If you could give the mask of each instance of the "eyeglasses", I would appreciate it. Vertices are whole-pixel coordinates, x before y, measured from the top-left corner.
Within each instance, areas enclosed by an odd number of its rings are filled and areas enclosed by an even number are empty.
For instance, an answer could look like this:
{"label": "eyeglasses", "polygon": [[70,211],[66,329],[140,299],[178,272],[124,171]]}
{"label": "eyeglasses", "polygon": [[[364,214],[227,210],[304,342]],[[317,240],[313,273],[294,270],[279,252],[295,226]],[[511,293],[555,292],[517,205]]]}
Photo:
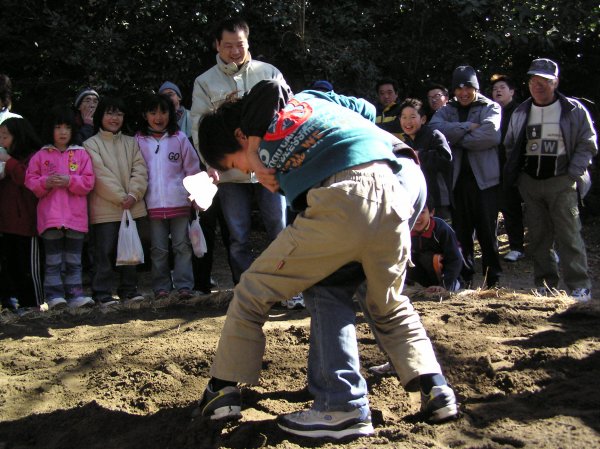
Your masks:
{"label": "eyeglasses", "polygon": [[537,86],[552,85],[554,81],[553,79],[549,79],[541,77],[533,77],[529,79],[528,84],[531,86]]}
{"label": "eyeglasses", "polygon": [[124,113],[123,112],[113,111],[108,112],[108,111],[104,113],[104,115],[113,117],[122,118],[124,117]]}
{"label": "eyeglasses", "polygon": [[443,97],[445,97],[445,95],[443,94],[437,93],[439,94],[432,95],[427,97],[431,100],[439,100]]}

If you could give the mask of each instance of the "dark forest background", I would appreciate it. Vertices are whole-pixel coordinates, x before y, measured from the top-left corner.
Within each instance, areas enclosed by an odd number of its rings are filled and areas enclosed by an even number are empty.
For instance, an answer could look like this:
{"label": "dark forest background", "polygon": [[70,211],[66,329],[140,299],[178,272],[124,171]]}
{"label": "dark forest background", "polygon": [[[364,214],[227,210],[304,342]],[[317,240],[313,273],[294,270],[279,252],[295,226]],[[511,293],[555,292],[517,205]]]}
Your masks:
{"label": "dark forest background", "polygon": [[184,95],[183,103],[189,108],[194,78],[216,62],[211,36],[213,25],[228,15],[242,15],[251,26],[250,47],[253,57],[272,63],[282,71],[294,91],[299,91],[316,79],[329,79],[338,92],[374,99],[374,84],[378,78],[393,77],[400,84],[400,97],[423,95],[425,85],[430,82],[449,84],[453,67],[468,63],[478,70],[482,91],[489,95],[489,78],[494,72],[506,73],[516,78],[525,97],[525,73],[532,58],[547,57],[557,60],[561,69],[561,89],[565,94],[597,100],[600,96],[600,3],[592,0],[458,0],[358,1],[290,0],[268,1],[203,0],[85,0],[75,1],[37,0],[3,0],[0,20],[1,72],[8,74],[14,83],[13,109],[38,124],[48,107],[56,103],[72,103],[81,87],[92,86],[102,94],[122,95],[133,107],[142,93],[154,90],[166,79],[178,84]]}

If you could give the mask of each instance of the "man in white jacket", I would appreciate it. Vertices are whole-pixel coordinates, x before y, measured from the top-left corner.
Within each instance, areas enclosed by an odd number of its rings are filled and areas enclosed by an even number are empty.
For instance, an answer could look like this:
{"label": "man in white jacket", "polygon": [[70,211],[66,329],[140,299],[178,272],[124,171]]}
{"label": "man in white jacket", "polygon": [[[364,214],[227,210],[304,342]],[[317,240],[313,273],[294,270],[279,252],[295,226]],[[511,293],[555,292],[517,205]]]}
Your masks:
{"label": "man in white jacket", "polygon": [[[215,31],[216,65],[196,78],[194,83],[191,113],[192,121],[192,132],[194,144],[198,149],[198,124],[207,113],[215,110],[226,101],[233,98],[240,98],[261,80],[273,79],[286,83],[280,71],[272,65],[251,59],[248,42],[249,28],[244,19],[232,18],[221,22]],[[236,285],[239,281],[241,274],[249,267],[254,258],[250,241],[252,199],[255,195],[269,239],[273,240],[286,224],[286,208],[284,196],[271,192],[257,182],[253,174],[247,174],[235,169],[223,173],[207,166],[208,174],[218,182],[218,195],[230,236],[229,254],[233,280]],[[289,301],[287,306],[294,309],[298,301]]]}

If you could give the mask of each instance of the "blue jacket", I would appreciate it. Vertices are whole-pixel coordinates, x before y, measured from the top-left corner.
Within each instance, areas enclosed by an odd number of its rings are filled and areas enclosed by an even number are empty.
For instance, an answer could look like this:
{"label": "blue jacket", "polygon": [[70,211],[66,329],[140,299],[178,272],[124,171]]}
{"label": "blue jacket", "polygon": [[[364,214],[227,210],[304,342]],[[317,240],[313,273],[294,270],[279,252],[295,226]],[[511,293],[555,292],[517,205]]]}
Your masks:
{"label": "blue jacket", "polygon": [[[453,99],[435,113],[429,125],[443,133],[448,141],[452,150],[454,163],[453,186],[455,186],[459,175],[463,156],[466,154],[479,188],[483,190],[498,185],[500,181],[500,170],[498,154],[498,148],[501,138],[500,128],[501,122],[501,108],[499,104],[477,93],[475,99],[471,104],[466,122],[459,122],[458,100]],[[469,126],[473,123],[479,124],[479,127],[471,131]]]}

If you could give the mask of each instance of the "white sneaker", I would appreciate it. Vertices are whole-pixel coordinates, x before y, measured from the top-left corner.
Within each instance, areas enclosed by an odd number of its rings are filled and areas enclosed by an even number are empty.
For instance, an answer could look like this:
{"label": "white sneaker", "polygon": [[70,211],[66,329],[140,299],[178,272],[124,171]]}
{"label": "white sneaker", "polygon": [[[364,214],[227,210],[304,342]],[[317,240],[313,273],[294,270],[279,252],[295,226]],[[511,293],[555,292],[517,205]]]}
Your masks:
{"label": "white sneaker", "polygon": [[62,309],[66,307],[67,307],[67,302],[64,298],[60,297],[56,297],[58,298],[47,299],[46,304],[47,302],[48,308],[49,310],[54,309]]}
{"label": "white sneaker", "polygon": [[321,438],[328,437],[336,439],[351,437],[359,437],[373,434],[374,430],[371,419],[371,413],[368,411],[362,411],[358,409],[346,412],[342,411],[334,411],[324,412],[311,409],[279,416],[277,420],[278,426],[286,432],[310,438]]}
{"label": "white sneaker", "polygon": [[69,309],[70,308],[78,308],[87,306],[90,307],[94,305],[96,305],[95,304],[94,300],[90,297],[84,296],[79,296],[81,297],[72,298],[67,301]]}
{"label": "white sneaker", "polygon": [[504,260],[510,262],[515,262],[525,257],[524,253],[516,250],[511,250],[504,256]]}
{"label": "white sneaker", "polygon": [[591,300],[591,293],[589,289],[585,288],[577,288],[571,291],[571,298],[579,302],[587,302]]}
{"label": "white sneaker", "polygon": [[386,362],[386,363],[368,368],[368,371],[380,375],[395,374],[395,370],[393,366],[392,366],[390,362]]}
{"label": "white sneaker", "polygon": [[303,295],[304,294],[300,293],[299,294],[286,301],[286,305],[289,310],[303,309],[305,306]]}

